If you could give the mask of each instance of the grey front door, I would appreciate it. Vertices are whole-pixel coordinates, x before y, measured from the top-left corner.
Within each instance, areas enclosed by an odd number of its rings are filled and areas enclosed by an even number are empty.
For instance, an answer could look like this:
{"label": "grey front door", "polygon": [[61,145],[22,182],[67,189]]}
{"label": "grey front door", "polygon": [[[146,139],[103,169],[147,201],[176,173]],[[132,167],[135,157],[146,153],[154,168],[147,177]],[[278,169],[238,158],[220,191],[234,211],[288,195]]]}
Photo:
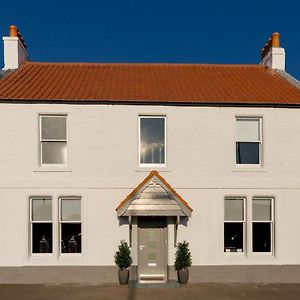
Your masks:
{"label": "grey front door", "polygon": [[155,282],[167,282],[167,260],[166,256],[167,242],[167,230],[166,217],[139,217],[138,220],[138,274],[140,283]]}

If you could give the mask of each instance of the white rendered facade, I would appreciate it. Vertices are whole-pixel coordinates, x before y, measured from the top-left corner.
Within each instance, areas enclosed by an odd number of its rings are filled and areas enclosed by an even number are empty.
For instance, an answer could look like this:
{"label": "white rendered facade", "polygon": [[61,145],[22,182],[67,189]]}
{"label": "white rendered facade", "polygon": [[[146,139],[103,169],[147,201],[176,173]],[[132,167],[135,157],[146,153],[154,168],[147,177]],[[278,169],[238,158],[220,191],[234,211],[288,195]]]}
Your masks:
{"label": "white rendered facade", "polygon": [[[299,213],[300,207],[300,156],[298,151],[300,143],[300,121],[298,108],[213,107],[201,106],[196,107],[124,105],[36,104],[13,104],[1,103],[0,116],[0,203],[2,208],[0,212],[0,226],[2,230],[0,253],[0,269],[2,282],[14,282],[5,275],[4,267],[59,266],[110,267],[114,265],[113,256],[121,239],[129,239],[128,224],[120,224],[115,210],[119,203],[155,168],[194,210],[186,225],[179,225],[177,241],[189,240],[194,268],[191,272],[191,281],[210,281],[215,275],[216,281],[222,281],[217,273],[206,277],[198,274],[201,267],[244,266],[291,266],[296,274],[286,279],[280,274],[262,278],[258,271],[256,277],[243,277],[243,271],[238,271],[240,280],[233,275],[223,281],[277,281],[300,282],[300,241],[297,236],[300,229]],[[39,119],[41,115],[61,115],[67,117],[67,164],[63,166],[40,166]],[[139,116],[160,116],[166,119],[166,166],[145,167],[139,164]],[[82,254],[61,254],[59,243],[59,198],[71,196],[81,198]],[[30,197],[45,196],[52,198],[53,253],[31,254],[30,214]],[[241,117],[260,118],[261,132],[260,164],[252,165],[236,165],[236,120]],[[224,202],[226,198],[245,198],[244,247],[242,252],[224,253]],[[252,198],[272,199],[272,250],[268,253],[253,253],[252,248]],[[168,224],[168,263],[171,271],[174,261],[174,224]],[[138,265],[136,240],[137,228],[133,222],[133,237],[131,250],[133,254],[133,265]],[[111,277],[102,277],[101,282],[112,282]],[[81,280],[69,278],[66,282]],[[22,277],[19,282],[27,281]],[[170,278],[175,275],[170,271]]]}

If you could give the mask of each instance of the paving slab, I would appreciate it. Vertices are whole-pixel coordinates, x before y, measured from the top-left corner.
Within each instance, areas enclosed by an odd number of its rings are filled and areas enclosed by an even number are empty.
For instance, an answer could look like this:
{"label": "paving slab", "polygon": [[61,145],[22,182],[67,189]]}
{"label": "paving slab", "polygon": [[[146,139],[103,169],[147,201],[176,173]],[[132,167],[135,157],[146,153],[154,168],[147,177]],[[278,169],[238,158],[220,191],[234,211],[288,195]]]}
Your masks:
{"label": "paving slab", "polygon": [[220,299],[225,300],[266,300],[300,300],[300,284],[212,284],[203,283],[199,284],[190,284],[176,288],[129,288],[125,286],[114,285],[108,286],[65,285],[0,285],[0,300],[35,300],[39,299],[46,300],[54,299],[61,300],[79,300],[77,299],[92,300],[157,300],[161,299],[166,300],[194,300],[192,299],[216,300]]}

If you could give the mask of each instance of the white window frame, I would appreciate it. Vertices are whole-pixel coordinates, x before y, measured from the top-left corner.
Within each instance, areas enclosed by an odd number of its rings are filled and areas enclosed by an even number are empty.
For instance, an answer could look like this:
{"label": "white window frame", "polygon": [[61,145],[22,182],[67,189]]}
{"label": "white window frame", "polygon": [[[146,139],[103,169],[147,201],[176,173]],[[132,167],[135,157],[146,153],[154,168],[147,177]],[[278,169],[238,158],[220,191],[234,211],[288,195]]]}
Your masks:
{"label": "white window frame", "polygon": [[[234,150],[235,156],[234,155],[235,166],[238,167],[258,167],[262,166],[262,155],[263,149],[262,151],[263,145],[263,117],[261,116],[236,116],[235,119],[235,152]],[[257,164],[238,164],[236,159],[237,155],[236,150],[237,152],[237,142],[242,142],[246,143],[250,141],[240,140],[239,141],[236,134],[237,132],[237,121],[239,120],[257,120],[259,125],[259,140],[257,141],[259,145],[259,163]]]}
{"label": "white window frame", "polygon": [[[82,218],[82,197],[80,196],[60,196],[58,200],[59,204],[58,220],[59,224],[59,250],[59,255],[62,256],[82,256],[83,252],[83,237]],[[61,245],[62,237],[62,224],[65,224],[63,223],[72,224],[81,224],[81,252],[75,253],[64,253],[63,254]],[[79,221],[62,221],[62,214],[61,216],[62,210],[62,200],[80,200],[80,214],[81,220]]]}
{"label": "white window frame", "polygon": [[[30,237],[29,241],[30,245],[29,250],[30,248],[30,256],[52,256],[54,252],[54,234],[53,215],[53,200],[51,196],[30,196],[29,199],[29,213],[30,233]],[[33,244],[33,224],[35,224],[36,223],[48,223],[52,224],[52,252],[50,253],[33,253],[32,242]],[[41,221],[33,221],[32,216],[32,208],[33,208],[32,204],[33,200],[43,200],[43,199],[47,200],[51,200],[52,212],[52,216],[51,220]]]}
{"label": "white window frame", "polygon": [[[252,213],[251,235],[251,249],[253,254],[256,255],[273,255],[274,253],[274,245],[275,247],[274,240],[275,242],[274,235],[274,221],[275,209],[274,207],[275,201],[274,197],[253,197],[252,200],[252,205],[251,209]],[[271,247],[270,252],[254,252],[253,249],[253,223],[270,223],[270,227],[271,227],[270,231],[271,237],[270,245]],[[271,200],[271,220],[267,221],[263,220],[264,221],[254,220],[253,219],[253,200]]]}
{"label": "white window frame", "polygon": [[[39,164],[40,166],[51,167],[66,167],[68,164],[68,115],[66,114],[39,114]],[[64,140],[50,139],[42,139],[42,118],[44,117],[48,117],[52,118],[63,117],[66,119],[66,139]],[[43,159],[42,146],[43,142],[65,142],[66,144],[66,163],[62,164],[49,164],[43,163],[42,157]]]}
{"label": "white window frame", "polygon": [[[247,253],[246,246],[246,235],[247,227],[246,229],[247,224],[246,219],[247,214],[246,207],[247,209],[246,201],[246,197],[232,196],[226,196],[224,199],[224,207],[223,211],[224,215],[223,230],[223,247],[222,247],[224,255],[245,255],[246,251]],[[243,251],[239,252],[235,252],[225,251],[224,247],[225,241],[225,223],[242,223],[243,225]],[[243,220],[234,221],[225,219],[225,201],[227,200],[243,200]]]}
{"label": "white window frame", "polygon": [[[166,115],[139,115],[138,120],[138,158],[139,166],[142,167],[166,167],[167,163],[167,119]],[[164,156],[165,160],[164,163],[158,164],[160,163],[141,163],[141,119],[143,118],[153,118],[155,119],[160,118],[164,119]]]}

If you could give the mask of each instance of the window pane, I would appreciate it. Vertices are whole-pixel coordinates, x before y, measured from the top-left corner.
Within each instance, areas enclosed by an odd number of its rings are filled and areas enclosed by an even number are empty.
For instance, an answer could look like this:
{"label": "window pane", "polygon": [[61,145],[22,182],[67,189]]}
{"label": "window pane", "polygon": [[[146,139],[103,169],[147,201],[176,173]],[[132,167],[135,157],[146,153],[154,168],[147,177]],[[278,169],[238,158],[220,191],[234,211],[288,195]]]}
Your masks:
{"label": "window pane", "polygon": [[81,200],[79,199],[62,199],[61,202],[61,220],[64,221],[80,221],[81,219]]}
{"label": "window pane", "polygon": [[248,142],[256,142],[260,140],[259,124],[259,120],[257,119],[237,119],[236,124],[236,133],[237,141]]}
{"label": "window pane", "polygon": [[141,118],[140,121],[140,163],[165,163],[165,118]]}
{"label": "window pane", "polygon": [[62,237],[61,244],[61,252],[64,253],[81,253],[81,224],[76,224],[62,223],[61,226],[61,239]]}
{"label": "window pane", "polygon": [[224,252],[243,252],[243,223],[224,223]]}
{"label": "window pane", "polygon": [[253,220],[256,221],[271,221],[272,216],[271,213],[271,199],[253,199]]}
{"label": "window pane", "polygon": [[52,223],[32,223],[32,253],[52,253]]}
{"label": "window pane", "polygon": [[66,164],[67,162],[67,143],[65,142],[42,142],[41,146],[42,148],[42,163],[45,164]]}
{"label": "window pane", "polygon": [[66,140],[66,117],[48,117],[44,116],[40,118],[42,123],[41,126],[42,132],[41,136],[42,138],[43,139]]}
{"label": "window pane", "polygon": [[236,145],[236,163],[239,164],[259,164],[259,143],[251,143],[241,142],[237,142]]}
{"label": "window pane", "polygon": [[271,223],[253,223],[253,252],[271,252]]}
{"label": "window pane", "polygon": [[52,219],[52,200],[50,199],[32,199],[32,221],[51,221]]}
{"label": "window pane", "polygon": [[244,200],[242,199],[225,199],[225,221],[243,221],[244,219]]}

